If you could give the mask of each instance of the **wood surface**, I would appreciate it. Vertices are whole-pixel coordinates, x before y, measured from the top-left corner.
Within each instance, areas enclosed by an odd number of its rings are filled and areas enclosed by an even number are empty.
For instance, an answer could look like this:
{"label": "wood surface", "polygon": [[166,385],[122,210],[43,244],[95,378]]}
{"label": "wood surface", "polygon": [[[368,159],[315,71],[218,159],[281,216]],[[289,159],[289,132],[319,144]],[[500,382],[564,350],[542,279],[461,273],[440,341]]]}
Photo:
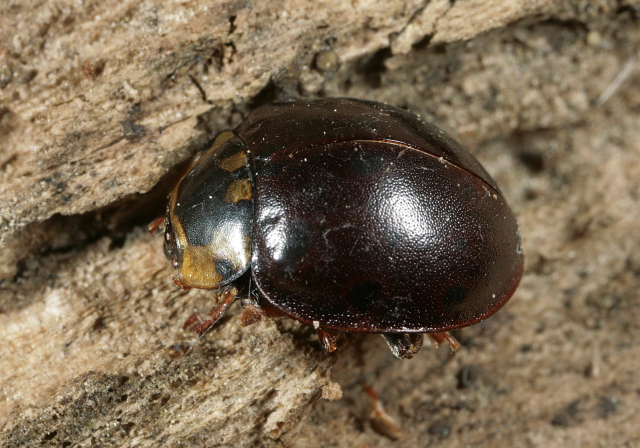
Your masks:
{"label": "wood surface", "polygon": [[[640,62],[640,1],[516,1],[352,1],[55,1],[0,1],[0,436],[1,446],[245,447],[414,446],[634,447],[640,445],[640,346]],[[335,354],[324,353],[312,329],[282,318],[240,327],[239,304],[185,357],[174,348],[188,339],[179,329],[194,308],[206,311],[215,299],[210,291],[179,291],[171,284],[171,270],[161,251],[162,238],[148,235],[145,225],[164,211],[166,193],[186,160],[213,134],[238,124],[248,111],[272,98],[293,97],[348,96],[386,102],[410,109],[454,135],[476,155],[499,184],[520,222],[527,265],[521,286],[509,304],[485,323],[455,332],[464,347],[455,355],[425,347],[414,360],[395,360],[380,336],[349,335]],[[396,441],[382,434],[364,386],[372,386],[404,435]],[[314,61],[321,50],[337,56],[335,70],[320,70]]]}

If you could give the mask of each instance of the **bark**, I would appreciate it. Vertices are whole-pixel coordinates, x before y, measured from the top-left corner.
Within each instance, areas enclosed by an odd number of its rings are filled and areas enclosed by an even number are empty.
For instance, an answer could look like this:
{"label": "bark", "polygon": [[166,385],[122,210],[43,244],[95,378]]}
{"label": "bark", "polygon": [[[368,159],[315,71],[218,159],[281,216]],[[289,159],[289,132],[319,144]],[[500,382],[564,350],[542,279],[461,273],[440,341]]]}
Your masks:
{"label": "bark", "polygon": [[[640,1],[396,1],[252,2],[34,1],[0,3],[0,340],[0,443],[4,446],[408,446],[633,446],[638,444],[639,337],[640,243],[640,49]],[[191,353],[181,356],[175,348],[187,338],[178,329],[194,308],[205,310],[212,304],[211,292],[175,290],[159,239],[148,235],[144,225],[163,213],[165,196],[182,165],[211,135],[238,124],[247,111],[278,96],[349,96],[386,102],[409,109],[447,130],[474,153],[497,181],[519,218],[527,263],[522,284],[510,303],[490,320],[455,333],[464,346],[455,356],[425,348],[413,361],[394,360],[380,336],[348,335],[337,354],[324,354],[312,329],[283,318],[241,327],[237,304]],[[373,387],[404,434],[396,443],[381,434],[379,418],[371,418],[365,386]]]}

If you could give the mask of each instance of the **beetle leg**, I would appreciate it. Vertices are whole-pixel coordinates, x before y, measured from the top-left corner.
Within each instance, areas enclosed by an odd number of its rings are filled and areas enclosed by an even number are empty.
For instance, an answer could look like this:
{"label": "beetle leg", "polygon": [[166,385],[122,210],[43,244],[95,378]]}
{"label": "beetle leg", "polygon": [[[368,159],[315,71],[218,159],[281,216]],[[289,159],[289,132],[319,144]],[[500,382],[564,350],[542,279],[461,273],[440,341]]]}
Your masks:
{"label": "beetle leg", "polygon": [[265,313],[261,309],[261,308],[251,303],[245,306],[243,302],[244,309],[241,316],[241,323],[242,327],[251,325],[261,320]]}
{"label": "beetle leg", "polygon": [[428,333],[428,335],[431,340],[433,346],[438,347],[444,343],[444,341],[448,343],[451,349],[452,354],[456,352],[460,347],[460,343],[451,335],[447,332],[437,332],[433,333]]}
{"label": "beetle leg", "polygon": [[244,309],[241,318],[241,326],[247,326],[257,322],[264,316],[271,318],[277,318],[286,316],[283,313],[273,306],[268,304],[260,304],[259,300],[258,300],[250,294],[250,295],[241,299],[241,303]]}
{"label": "beetle leg", "polygon": [[373,407],[370,416],[372,428],[378,433],[391,439],[396,440],[404,436],[403,432],[395,420],[390,415],[386,413],[378,396],[371,386],[364,386],[363,391],[371,398]]}
{"label": "beetle leg", "polygon": [[164,224],[165,220],[165,216],[161,216],[153,220],[148,226],[148,231],[153,235],[157,232],[160,227]]}
{"label": "beetle leg", "polygon": [[452,335],[447,332],[437,332],[435,333],[428,333],[428,335],[431,340],[433,346],[438,347],[444,343],[447,342],[451,348],[451,352],[454,353],[460,348],[460,343]]}
{"label": "beetle leg", "polygon": [[175,286],[185,291],[192,289],[192,287],[185,284],[178,278],[174,276],[173,275],[172,280]]}
{"label": "beetle leg", "polygon": [[197,334],[199,338],[200,338],[213,327],[213,326],[227,310],[237,297],[238,292],[236,288],[227,288],[221,292],[221,300],[215,307],[210,310],[206,319],[196,312],[186,320],[183,326],[185,330],[190,331]]}
{"label": "beetle leg", "polygon": [[419,351],[423,344],[423,334],[419,333],[409,333],[405,334],[382,334],[393,354],[395,356],[400,359],[410,359]]}
{"label": "beetle leg", "polygon": [[319,327],[316,327],[316,331],[321,342],[323,346],[327,351],[327,352],[331,353],[337,350],[338,346],[337,339],[340,334],[340,332],[329,330],[323,329]]}

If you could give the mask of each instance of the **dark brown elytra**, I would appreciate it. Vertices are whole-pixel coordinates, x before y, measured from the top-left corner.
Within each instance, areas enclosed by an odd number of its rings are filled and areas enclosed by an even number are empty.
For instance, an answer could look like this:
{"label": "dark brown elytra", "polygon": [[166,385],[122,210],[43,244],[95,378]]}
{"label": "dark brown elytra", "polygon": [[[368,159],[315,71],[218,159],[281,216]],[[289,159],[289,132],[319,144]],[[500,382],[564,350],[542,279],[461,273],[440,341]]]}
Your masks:
{"label": "dark brown elytra", "polygon": [[314,326],[328,351],[336,350],[336,336],[343,332],[382,333],[395,356],[410,359],[420,348],[426,333],[436,345],[448,341],[454,351],[459,345],[446,331],[476,323],[497,311],[513,295],[522,274],[523,262],[517,223],[495,182],[473,156],[436,127],[401,109],[373,102],[340,98],[272,104],[253,111],[236,130],[223,132],[203,150],[170,195],[165,224],[165,253],[179,273],[173,280],[180,287],[218,289],[219,303],[206,317],[192,316],[185,325],[202,336],[238,296],[245,307],[243,323],[252,323],[262,315],[284,315]]}

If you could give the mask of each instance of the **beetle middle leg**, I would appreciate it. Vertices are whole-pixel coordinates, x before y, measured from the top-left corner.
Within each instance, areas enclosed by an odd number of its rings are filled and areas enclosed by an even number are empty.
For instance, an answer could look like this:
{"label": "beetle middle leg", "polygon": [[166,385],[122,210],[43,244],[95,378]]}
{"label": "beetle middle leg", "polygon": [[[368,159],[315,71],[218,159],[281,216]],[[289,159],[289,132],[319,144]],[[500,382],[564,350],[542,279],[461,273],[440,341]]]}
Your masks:
{"label": "beetle middle leg", "polygon": [[277,318],[286,316],[285,314],[273,306],[265,303],[261,303],[260,299],[253,296],[253,294],[249,294],[248,296],[241,299],[241,304],[244,309],[241,318],[241,326],[249,326],[261,320],[263,316],[271,318]]}
{"label": "beetle middle leg", "polygon": [[382,334],[394,356],[400,359],[410,359],[419,351],[423,344],[423,334],[419,333],[396,334],[391,333],[387,334]]}
{"label": "beetle middle leg", "polygon": [[236,299],[239,291],[233,287],[223,289],[220,293],[220,302],[208,312],[206,317],[204,317],[198,313],[194,313],[187,319],[183,325],[183,329],[197,334],[199,338],[202,338],[215,324],[227,310]]}
{"label": "beetle middle leg", "polygon": [[456,352],[460,347],[460,343],[452,335],[447,332],[437,332],[433,333],[428,333],[428,337],[431,339],[432,343],[436,348],[446,342],[449,344],[452,354]]}
{"label": "beetle middle leg", "polygon": [[[273,318],[286,317],[286,315],[272,305],[261,303],[259,298],[249,294],[248,297],[242,298],[241,302],[244,309],[241,318],[241,326],[248,326],[261,320],[263,316]],[[338,347],[337,340],[341,333],[336,331],[324,329],[314,325],[318,336],[323,347],[330,353],[336,351]]]}

